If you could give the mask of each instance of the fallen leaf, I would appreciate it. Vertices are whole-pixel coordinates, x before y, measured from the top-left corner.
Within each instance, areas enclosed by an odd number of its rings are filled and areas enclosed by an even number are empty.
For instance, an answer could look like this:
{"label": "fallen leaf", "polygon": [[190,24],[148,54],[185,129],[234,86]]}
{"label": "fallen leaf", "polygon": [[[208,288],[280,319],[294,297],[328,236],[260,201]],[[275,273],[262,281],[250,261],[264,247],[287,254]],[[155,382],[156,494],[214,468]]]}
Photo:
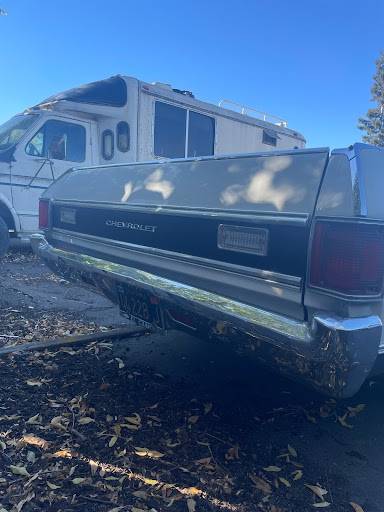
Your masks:
{"label": "fallen leaf", "polygon": [[350,424],[346,421],[349,415],[348,411],[347,413],[340,417],[339,415],[337,418],[338,422],[344,427],[350,429],[354,428],[352,427],[354,426]]}
{"label": "fallen leaf", "polygon": [[39,387],[43,385],[43,382],[36,379],[37,380],[28,380],[26,381],[27,385],[31,386],[35,386]]}
{"label": "fallen leaf", "polygon": [[366,406],[365,404],[359,404],[355,407],[349,406],[347,408],[349,412],[350,416],[356,416],[356,415],[364,410]]}
{"label": "fallen leaf", "polygon": [[116,444],[118,437],[116,436],[112,436],[108,444],[109,447],[111,448]]}
{"label": "fallen leaf", "polygon": [[303,471],[301,470],[296,470],[291,473],[293,476],[294,474],[293,479],[295,481],[296,481],[302,478],[303,474]]}
{"label": "fallen leaf", "polygon": [[187,504],[188,512],[195,512],[196,510],[196,501],[194,499],[190,498],[188,499],[187,500]]}
{"label": "fallen leaf", "polygon": [[36,462],[36,456],[34,452],[30,450],[28,450],[27,454],[27,458],[28,462],[32,463],[32,464]]}
{"label": "fallen leaf", "polygon": [[72,458],[72,453],[67,449],[62,449],[64,450],[59,450],[55,452],[54,452],[52,456],[56,458]]}
{"label": "fallen leaf", "polygon": [[193,415],[188,418],[188,423],[192,424],[196,424],[198,422],[199,418],[199,416],[197,415]]}
{"label": "fallen leaf", "polygon": [[76,469],[77,465],[72,467],[71,467],[69,471],[68,476],[71,477],[74,473]]}
{"label": "fallen leaf", "polygon": [[55,490],[61,488],[61,486],[59,486],[48,481],[46,482],[48,487],[52,490]]}
{"label": "fallen leaf", "polygon": [[316,485],[303,484],[309,489],[317,496],[321,499],[323,499],[323,496],[327,494],[328,492],[327,490],[317,485],[315,486]]}
{"label": "fallen leaf", "polygon": [[147,499],[148,495],[149,494],[145,491],[140,490],[132,492],[132,495],[139,498],[143,499]]}
{"label": "fallen leaf", "polygon": [[179,491],[183,493],[182,494],[194,496],[195,495],[199,495],[203,494],[203,492],[202,490],[195,487],[187,487],[189,488],[184,488]]}
{"label": "fallen leaf", "polygon": [[67,430],[67,426],[69,422],[70,421],[66,418],[62,416],[57,416],[53,418],[52,418],[50,422],[53,427],[58,429],[61,430],[65,431]]}
{"label": "fallen leaf", "polygon": [[364,512],[363,508],[359,505],[353,502],[350,502],[351,507],[352,507],[355,512]]}
{"label": "fallen leaf", "polygon": [[22,437],[21,441],[28,445],[37,446],[42,449],[46,450],[49,446],[49,442],[39,437],[32,434],[27,434]]}
{"label": "fallen leaf", "polygon": [[295,457],[296,459],[297,457],[297,453],[296,449],[292,447],[292,446],[288,444],[288,450],[291,456]]}
{"label": "fallen leaf", "polygon": [[18,466],[10,465],[10,469],[13,474],[23,476],[29,477],[31,476],[27,470],[24,466]]}
{"label": "fallen leaf", "polygon": [[96,461],[92,460],[90,460],[89,463],[90,468],[91,472],[92,475],[94,476],[98,468],[98,465]]}
{"label": "fallen leaf", "polygon": [[26,422],[28,424],[36,425],[41,423],[42,419],[41,415],[39,413],[29,418]]}
{"label": "fallen leaf", "polygon": [[232,460],[239,459],[239,447],[240,446],[236,445],[230,448],[229,448],[225,454],[225,459],[228,460]]}
{"label": "fallen leaf", "polygon": [[148,485],[152,486],[160,484],[160,482],[159,481],[155,479],[152,479],[145,477],[142,479],[145,484]]}
{"label": "fallen leaf", "polygon": [[331,505],[332,504],[326,501],[322,501],[322,502],[315,503],[314,502],[313,507],[318,508],[323,508],[327,507]]}
{"label": "fallen leaf", "polygon": [[271,485],[265,480],[253,474],[250,474],[249,477],[256,487],[257,488],[266,494],[271,494],[272,490]]}
{"label": "fallen leaf", "polygon": [[280,467],[271,465],[272,466],[264,467],[263,469],[264,471],[271,472],[280,472],[281,470],[281,468]]}
{"label": "fallen leaf", "polygon": [[135,413],[131,416],[125,417],[124,418],[127,422],[132,424],[135,425],[140,425],[141,423],[141,418],[139,414]]}
{"label": "fallen leaf", "polygon": [[282,477],[279,477],[279,481],[285,485],[287,487],[291,487],[291,486],[290,482],[286,479]]}
{"label": "fallen leaf", "polygon": [[146,448],[136,447],[135,448],[135,454],[141,457],[147,457],[156,459],[161,458],[165,455],[164,454],[155,450],[150,450]]}
{"label": "fallen leaf", "polygon": [[78,477],[73,479],[72,478],[72,482],[74,485],[78,485],[82,483],[86,480],[86,478]]}
{"label": "fallen leaf", "polygon": [[86,425],[90,423],[95,422],[95,420],[93,418],[89,417],[82,417],[84,418],[80,418],[78,422],[81,425]]}
{"label": "fallen leaf", "polygon": [[203,465],[203,466],[211,463],[212,457],[205,457],[207,458],[202,458],[195,461],[195,464],[199,465]]}
{"label": "fallen leaf", "polygon": [[118,363],[118,368],[121,369],[125,367],[125,365],[122,359],[121,358],[117,358],[117,356],[115,359]]}

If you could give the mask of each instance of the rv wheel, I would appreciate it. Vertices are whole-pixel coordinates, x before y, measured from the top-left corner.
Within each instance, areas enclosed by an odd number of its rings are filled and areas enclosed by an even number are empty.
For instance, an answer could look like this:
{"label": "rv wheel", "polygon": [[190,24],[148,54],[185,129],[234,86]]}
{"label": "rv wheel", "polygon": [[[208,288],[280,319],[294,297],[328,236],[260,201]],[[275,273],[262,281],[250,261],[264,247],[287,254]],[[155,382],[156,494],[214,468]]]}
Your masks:
{"label": "rv wheel", "polygon": [[8,249],[10,241],[8,227],[4,220],[0,216],[0,258],[4,256]]}

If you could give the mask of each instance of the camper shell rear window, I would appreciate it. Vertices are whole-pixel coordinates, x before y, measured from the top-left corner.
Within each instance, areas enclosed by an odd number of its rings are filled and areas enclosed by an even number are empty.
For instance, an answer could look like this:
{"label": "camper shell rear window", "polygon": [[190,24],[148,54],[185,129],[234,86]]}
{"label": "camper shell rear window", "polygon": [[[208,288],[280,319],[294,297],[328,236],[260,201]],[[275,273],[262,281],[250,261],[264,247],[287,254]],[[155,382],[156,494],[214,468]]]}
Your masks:
{"label": "camper shell rear window", "polygon": [[75,102],[117,107],[123,107],[127,102],[127,88],[124,79],[118,76],[115,76],[110,78],[87,84],[71,89],[50,97],[39,103],[42,104],[63,100]]}

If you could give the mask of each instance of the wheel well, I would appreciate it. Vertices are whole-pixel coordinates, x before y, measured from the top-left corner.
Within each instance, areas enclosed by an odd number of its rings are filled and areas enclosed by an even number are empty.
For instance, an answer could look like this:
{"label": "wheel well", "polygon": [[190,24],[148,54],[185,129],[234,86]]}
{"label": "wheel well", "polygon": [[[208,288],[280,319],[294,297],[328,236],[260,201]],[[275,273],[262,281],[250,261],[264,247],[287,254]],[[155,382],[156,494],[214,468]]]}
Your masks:
{"label": "wheel well", "polygon": [[0,218],[1,216],[9,228],[7,229],[15,230],[15,225],[13,217],[11,213],[7,207],[2,203],[0,201]]}

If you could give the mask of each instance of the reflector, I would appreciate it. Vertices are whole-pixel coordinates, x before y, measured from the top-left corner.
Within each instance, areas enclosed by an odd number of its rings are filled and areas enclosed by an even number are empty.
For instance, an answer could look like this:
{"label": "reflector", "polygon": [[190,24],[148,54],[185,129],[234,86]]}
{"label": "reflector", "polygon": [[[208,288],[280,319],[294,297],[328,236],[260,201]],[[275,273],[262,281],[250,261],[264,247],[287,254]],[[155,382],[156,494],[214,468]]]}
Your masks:
{"label": "reflector", "polygon": [[39,229],[47,229],[49,226],[49,201],[47,200],[41,199],[39,202]]}

